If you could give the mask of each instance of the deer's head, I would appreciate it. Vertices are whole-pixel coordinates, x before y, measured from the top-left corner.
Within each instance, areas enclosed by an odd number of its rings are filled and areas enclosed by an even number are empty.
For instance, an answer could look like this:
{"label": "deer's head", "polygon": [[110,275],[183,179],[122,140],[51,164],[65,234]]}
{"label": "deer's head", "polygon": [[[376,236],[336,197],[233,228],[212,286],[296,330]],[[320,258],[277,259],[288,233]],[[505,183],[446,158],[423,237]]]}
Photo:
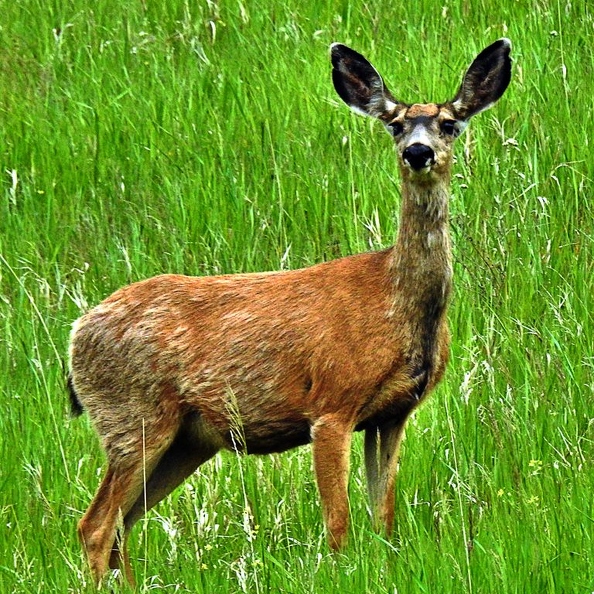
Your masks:
{"label": "deer's head", "polygon": [[403,176],[421,182],[432,182],[448,175],[451,166],[453,142],[463,131],[471,117],[493,105],[502,95],[508,86],[511,74],[510,41],[504,38],[495,42],[480,53],[467,70],[457,94],[452,100],[444,103],[407,104],[395,99],[386,86],[381,76],[365,57],[344,45],[336,43],[331,46],[332,74],[335,88],[340,97],[356,112],[380,119],[394,139]]}

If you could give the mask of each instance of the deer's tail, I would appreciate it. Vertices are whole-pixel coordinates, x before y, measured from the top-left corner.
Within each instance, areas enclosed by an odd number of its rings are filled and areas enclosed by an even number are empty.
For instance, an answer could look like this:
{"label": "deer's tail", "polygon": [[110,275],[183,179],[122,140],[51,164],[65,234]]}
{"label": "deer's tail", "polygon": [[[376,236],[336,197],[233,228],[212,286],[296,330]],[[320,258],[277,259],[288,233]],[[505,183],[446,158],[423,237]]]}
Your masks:
{"label": "deer's tail", "polygon": [[77,417],[83,414],[84,408],[77,394],[73,383],[72,374],[68,374],[67,387],[69,393],[71,408],[71,417]]}

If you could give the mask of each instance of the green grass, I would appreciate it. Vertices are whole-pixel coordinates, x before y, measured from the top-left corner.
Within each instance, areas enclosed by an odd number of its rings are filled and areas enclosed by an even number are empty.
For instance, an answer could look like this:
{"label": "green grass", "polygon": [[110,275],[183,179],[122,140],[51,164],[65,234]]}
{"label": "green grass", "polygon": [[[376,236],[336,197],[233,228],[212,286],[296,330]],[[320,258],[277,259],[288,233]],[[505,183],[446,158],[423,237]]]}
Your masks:
{"label": "green grass", "polygon": [[232,0],[228,3],[168,1],[48,2],[17,0],[0,3],[0,358],[0,590],[7,593],[92,592],[74,529],[91,498],[106,463],[87,419],[68,421],[63,367],[71,321],[123,284],[165,271],[204,274],[292,268],[390,244],[396,234],[399,185],[391,141],[378,124],[355,116],[337,99],[330,81],[327,46],[337,40],[353,45],[377,65],[395,94],[404,101],[442,101],[454,95],[464,69],[478,51],[503,34],[513,40],[514,73],[511,86],[495,109],[478,116],[458,145],[452,204],[456,289],[450,315],[453,337],[452,358],[445,381],[409,425],[397,490],[397,530],[389,543],[373,535],[367,511],[359,435],[353,444],[350,547],[341,555],[328,554],[308,448],[268,458],[221,456],[209,463],[145,519],[132,535],[132,555],[141,591],[197,592],[542,593],[591,593],[594,589],[594,236],[592,126],[594,8],[587,2],[489,0],[400,3],[381,0],[316,3]]}

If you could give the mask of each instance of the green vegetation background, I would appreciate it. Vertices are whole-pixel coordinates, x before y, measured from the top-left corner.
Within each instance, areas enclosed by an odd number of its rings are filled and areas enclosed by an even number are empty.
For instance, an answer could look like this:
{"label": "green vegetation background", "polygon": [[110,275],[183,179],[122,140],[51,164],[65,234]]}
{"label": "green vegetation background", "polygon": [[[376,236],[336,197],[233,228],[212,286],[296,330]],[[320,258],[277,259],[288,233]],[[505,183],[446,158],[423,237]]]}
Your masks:
{"label": "green vegetation background", "polygon": [[446,380],[409,426],[399,475],[395,534],[389,543],[373,535],[368,517],[359,437],[355,438],[350,488],[352,524],[349,548],[341,555],[328,554],[308,448],[269,458],[221,456],[205,466],[135,529],[131,551],[141,591],[193,592],[546,593],[594,592],[594,467],[593,185],[594,7],[586,0],[421,0],[417,2],[338,0],[322,2],[131,0],[81,1],[0,0],[0,591],[14,593],[92,591],[75,533],[77,522],[91,498],[106,463],[87,418],[69,421],[63,369],[71,321],[121,285],[165,271],[201,274],[295,268],[347,254],[389,246],[396,234],[399,186],[391,141],[377,123],[354,116],[337,98],[331,85],[327,46],[335,40],[350,44],[374,61],[395,94],[405,102],[446,100],[457,90],[462,72],[478,51],[502,35],[513,39],[514,74],[510,87],[496,108],[476,118],[457,147],[452,205],[456,290],[450,314],[454,346]]}

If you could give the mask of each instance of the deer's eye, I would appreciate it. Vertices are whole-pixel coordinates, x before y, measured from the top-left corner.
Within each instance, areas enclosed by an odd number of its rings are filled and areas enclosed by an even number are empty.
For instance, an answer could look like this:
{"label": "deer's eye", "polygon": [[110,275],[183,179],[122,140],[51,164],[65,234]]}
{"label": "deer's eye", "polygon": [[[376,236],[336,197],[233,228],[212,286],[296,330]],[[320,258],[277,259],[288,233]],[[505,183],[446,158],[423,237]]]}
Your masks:
{"label": "deer's eye", "polygon": [[454,120],[446,120],[441,123],[441,129],[443,133],[447,135],[454,136],[457,132],[456,125],[456,121]]}
{"label": "deer's eye", "polygon": [[389,124],[389,128],[391,129],[393,135],[396,136],[400,135],[403,131],[403,126],[401,123],[397,122],[393,122]]}

